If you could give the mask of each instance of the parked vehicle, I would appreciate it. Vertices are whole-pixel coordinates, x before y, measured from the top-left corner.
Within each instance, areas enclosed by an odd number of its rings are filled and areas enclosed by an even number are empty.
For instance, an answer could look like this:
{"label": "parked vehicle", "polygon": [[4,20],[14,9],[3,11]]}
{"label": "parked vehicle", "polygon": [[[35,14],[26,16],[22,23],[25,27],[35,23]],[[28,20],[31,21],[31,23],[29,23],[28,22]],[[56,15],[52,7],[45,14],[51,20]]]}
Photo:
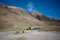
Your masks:
{"label": "parked vehicle", "polygon": [[36,27],[32,29],[35,30],[40,31],[42,29],[40,27]]}

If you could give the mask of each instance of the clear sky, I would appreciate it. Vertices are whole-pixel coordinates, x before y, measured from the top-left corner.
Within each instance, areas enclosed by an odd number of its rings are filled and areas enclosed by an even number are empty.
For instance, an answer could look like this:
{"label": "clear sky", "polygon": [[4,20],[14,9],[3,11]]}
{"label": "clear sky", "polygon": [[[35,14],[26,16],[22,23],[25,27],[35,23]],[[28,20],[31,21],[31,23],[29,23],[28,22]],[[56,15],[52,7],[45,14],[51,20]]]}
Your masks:
{"label": "clear sky", "polygon": [[60,0],[0,0],[0,3],[2,3],[9,6],[16,6],[24,9],[30,12],[33,12],[38,11],[47,16],[50,17],[58,19],[60,19]]}

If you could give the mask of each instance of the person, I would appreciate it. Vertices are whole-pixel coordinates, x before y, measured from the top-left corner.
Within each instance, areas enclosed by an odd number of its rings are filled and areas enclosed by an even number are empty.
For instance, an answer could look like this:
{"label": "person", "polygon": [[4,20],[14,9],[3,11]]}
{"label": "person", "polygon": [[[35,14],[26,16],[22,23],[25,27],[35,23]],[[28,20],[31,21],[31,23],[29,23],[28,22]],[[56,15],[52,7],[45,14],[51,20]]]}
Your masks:
{"label": "person", "polygon": [[22,33],[24,33],[25,29],[24,30],[23,28]]}
{"label": "person", "polygon": [[31,27],[29,27],[29,30],[31,30]]}

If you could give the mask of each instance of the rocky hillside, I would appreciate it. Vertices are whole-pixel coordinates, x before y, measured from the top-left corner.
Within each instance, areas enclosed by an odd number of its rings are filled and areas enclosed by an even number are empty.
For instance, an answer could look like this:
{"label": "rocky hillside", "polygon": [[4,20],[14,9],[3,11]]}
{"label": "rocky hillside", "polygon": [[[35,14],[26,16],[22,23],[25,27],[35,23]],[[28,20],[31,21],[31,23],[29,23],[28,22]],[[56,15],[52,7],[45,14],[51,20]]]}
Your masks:
{"label": "rocky hillside", "polygon": [[27,12],[26,12],[21,8],[20,8],[9,6],[4,5],[0,4],[0,27],[3,28],[9,27],[13,25],[45,25],[45,22],[37,20],[37,19],[33,17]]}
{"label": "rocky hillside", "polygon": [[31,14],[33,15],[32,16],[41,21],[45,22],[46,25],[56,26],[60,26],[60,20],[52,18],[50,18],[41,14],[42,13],[36,12]]}
{"label": "rocky hillside", "polygon": [[30,14],[30,13],[25,11],[24,9],[12,6],[8,6],[1,4],[0,5],[0,28],[4,28],[9,27],[13,25],[32,25],[36,26],[40,25],[38,26],[44,25],[44,26],[48,25],[55,26],[60,26],[60,20],[55,19],[51,18],[49,18],[43,15],[38,12],[37,12]]}

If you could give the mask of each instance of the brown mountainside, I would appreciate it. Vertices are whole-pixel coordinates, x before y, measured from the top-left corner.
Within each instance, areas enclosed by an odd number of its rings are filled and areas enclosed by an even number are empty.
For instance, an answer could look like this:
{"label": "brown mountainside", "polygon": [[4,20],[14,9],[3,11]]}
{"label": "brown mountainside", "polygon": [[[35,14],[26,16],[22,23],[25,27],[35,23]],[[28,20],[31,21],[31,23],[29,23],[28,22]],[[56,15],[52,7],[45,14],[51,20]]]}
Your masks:
{"label": "brown mountainside", "polygon": [[33,17],[34,17],[39,20],[45,22],[46,25],[56,26],[60,26],[60,20],[52,18],[50,18],[39,13],[40,12],[34,12],[36,13],[32,13]]}
{"label": "brown mountainside", "polygon": [[40,25],[38,26],[42,25],[46,25],[44,26],[49,25],[56,26],[60,26],[60,20],[55,19],[51,18],[49,18],[43,15],[38,12],[33,13],[31,14],[28,12],[24,11],[24,9],[16,7],[10,6],[8,6],[0,4],[0,27],[4,28],[9,27],[13,25],[22,25],[20,24],[25,25],[36,25],[34,26]]}
{"label": "brown mountainside", "polygon": [[23,9],[15,7],[9,6],[7,6],[0,4],[0,27],[4,28],[3,27],[5,28],[13,25],[21,25],[19,24],[26,25],[45,25],[45,22],[37,20],[36,18],[32,17],[29,13],[24,11]]}

